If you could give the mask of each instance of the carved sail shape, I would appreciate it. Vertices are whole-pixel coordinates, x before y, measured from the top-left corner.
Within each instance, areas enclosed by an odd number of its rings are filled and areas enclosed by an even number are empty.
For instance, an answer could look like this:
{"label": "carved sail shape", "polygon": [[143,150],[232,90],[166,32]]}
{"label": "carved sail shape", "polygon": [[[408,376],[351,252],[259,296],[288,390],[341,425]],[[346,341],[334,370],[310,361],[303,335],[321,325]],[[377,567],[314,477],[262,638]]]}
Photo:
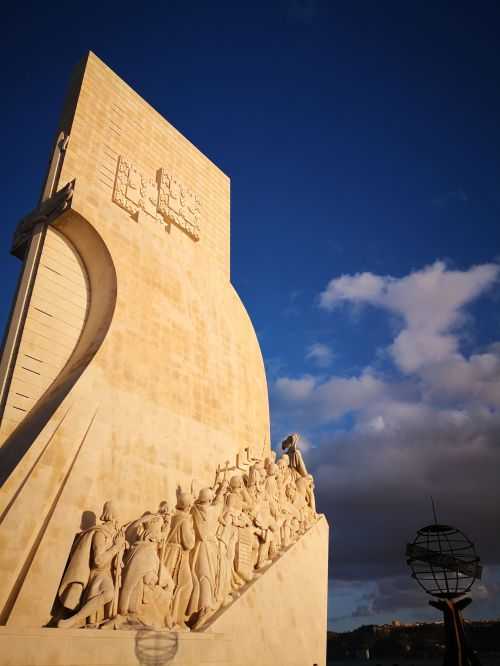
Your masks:
{"label": "carved sail shape", "polygon": [[48,226],[33,291],[0,426],[0,445],[27,415],[63,369],[73,353],[85,324],[89,305],[89,286],[87,272],[73,245],[53,227]]}
{"label": "carved sail shape", "polygon": [[[22,476],[7,480],[62,401],[69,393],[105,339],[115,311],[117,288],[116,271],[110,254],[100,235],[84,218],[69,208],[58,217],[54,227],[50,226],[47,231],[55,242],[49,241],[36,277],[32,305],[43,309],[48,307],[44,299],[49,288],[54,290],[52,311],[46,310],[55,320],[57,314],[58,340],[62,340],[62,345],[51,344],[60,354],[59,368],[51,374],[47,373],[45,385],[40,381],[37,401],[10,432],[4,434],[0,448],[0,483],[4,484],[2,488],[2,506],[14,494]],[[31,355],[36,356],[41,344],[50,349],[50,332],[56,333],[56,328],[43,327],[43,313],[34,310],[31,316],[33,337],[26,338],[27,343],[38,343],[37,351]],[[73,299],[73,315],[70,319],[69,298]],[[56,247],[59,259],[54,259]],[[19,359],[24,348],[21,343]],[[61,349],[65,350],[66,357],[61,354]],[[24,376],[17,374],[16,379]]]}

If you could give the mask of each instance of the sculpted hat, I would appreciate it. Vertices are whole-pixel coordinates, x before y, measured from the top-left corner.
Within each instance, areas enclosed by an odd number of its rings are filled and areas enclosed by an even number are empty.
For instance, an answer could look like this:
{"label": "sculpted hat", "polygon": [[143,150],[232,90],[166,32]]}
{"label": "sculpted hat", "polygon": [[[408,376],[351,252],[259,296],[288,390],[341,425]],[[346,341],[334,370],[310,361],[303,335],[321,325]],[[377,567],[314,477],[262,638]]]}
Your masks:
{"label": "sculpted hat", "polygon": [[201,489],[199,493],[198,500],[200,502],[210,502],[213,498],[213,492],[211,488],[207,487],[202,489]]}
{"label": "sculpted hat", "polygon": [[100,519],[105,522],[110,521],[117,518],[117,516],[114,504],[110,499],[104,503],[103,508],[102,514]]}
{"label": "sculpted hat", "polygon": [[182,510],[187,508],[193,503],[193,499],[190,493],[185,492],[181,492],[178,494],[177,503],[177,508]]}

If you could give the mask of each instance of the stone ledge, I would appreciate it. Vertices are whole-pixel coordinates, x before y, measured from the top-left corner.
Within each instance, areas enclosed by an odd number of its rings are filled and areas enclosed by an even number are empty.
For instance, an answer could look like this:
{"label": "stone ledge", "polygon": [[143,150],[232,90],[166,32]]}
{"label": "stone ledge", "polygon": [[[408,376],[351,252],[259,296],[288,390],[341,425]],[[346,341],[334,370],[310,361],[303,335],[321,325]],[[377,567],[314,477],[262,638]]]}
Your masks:
{"label": "stone ledge", "polygon": [[131,631],[112,631],[77,629],[71,630],[52,629],[48,628],[36,629],[2,626],[0,630],[0,663],[4,666],[126,666],[174,664],[176,666],[194,666],[200,664],[209,664],[213,666],[225,666],[230,663],[231,647],[231,640],[227,635],[211,633],[189,633],[157,632],[145,630]]}

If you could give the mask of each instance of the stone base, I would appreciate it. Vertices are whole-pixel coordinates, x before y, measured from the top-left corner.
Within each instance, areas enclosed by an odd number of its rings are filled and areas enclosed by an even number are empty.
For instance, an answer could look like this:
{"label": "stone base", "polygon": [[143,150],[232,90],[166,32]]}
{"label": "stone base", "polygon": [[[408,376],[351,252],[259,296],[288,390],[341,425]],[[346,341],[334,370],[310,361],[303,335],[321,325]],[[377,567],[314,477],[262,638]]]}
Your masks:
{"label": "stone base", "polygon": [[134,631],[75,630],[41,629],[24,629],[5,626],[0,628],[0,665],[5,666],[162,666],[168,664],[179,666],[191,666],[207,664],[214,666],[225,666],[230,664],[231,654],[230,637],[214,633],[183,633],[155,632],[146,630]]}

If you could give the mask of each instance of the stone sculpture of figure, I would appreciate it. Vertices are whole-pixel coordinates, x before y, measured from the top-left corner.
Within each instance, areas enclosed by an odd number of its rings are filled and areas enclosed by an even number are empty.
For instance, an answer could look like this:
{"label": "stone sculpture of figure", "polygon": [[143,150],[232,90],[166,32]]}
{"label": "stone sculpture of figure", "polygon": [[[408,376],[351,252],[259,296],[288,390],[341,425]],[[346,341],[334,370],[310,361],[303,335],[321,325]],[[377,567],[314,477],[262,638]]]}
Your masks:
{"label": "stone sculpture of figure", "polygon": [[278,488],[280,500],[280,506],[286,505],[288,498],[288,491],[290,486],[295,486],[295,480],[289,465],[289,459],[287,454],[283,454],[276,464],[277,466],[277,470],[276,481]]}
{"label": "stone sculpture of figure", "polygon": [[279,506],[280,498],[280,491],[277,480],[278,474],[278,466],[274,463],[270,463],[267,468],[267,477],[264,484],[264,487],[266,494],[271,502]]}
{"label": "stone sculpture of figure", "polygon": [[259,537],[264,533],[256,522],[256,518],[261,508],[262,502],[265,498],[265,489],[264,484],[261,480],[260,470],[254,464],[249,471],[246,490],[251,500],[251,504],[244,508],[251,521],[251,531],[240,532],[237,534],[244,534],[245,537],[250,536],[251,544],[251,565],[252,569],[257,565],[259,554],[261,541]]}
{"label": "stone sculpture of figure", "polygon": [[160,502],[157,515],[161,517],[163,522],[162,532],[170,532],[171,514],[167,500],[164,500]]}
{"label": "stone sculpture of figure", "polygon": [[237,525],[239,514],[249,524],[249,518],[240,511],[235,511],[230,503],[226,502],[222,513],[219,520],[219,524],[217,532],[218,546],[218,559],[219,577],[217,583],[216,597],[222,600],[222,605],[226,605],[232,601],[230,594],[232,590],[232,578],[234,565],[236,545],[238,534]]}
{"label": "stone sculpture of figure", "polygon": [[265,458],[264,462],[264,466],[267,470],[270,464],[272,464],[276,463],[276,452],[273,450],[271,450],[270,456]]}
{"label": "stone sculpture of figure", "polygon": [[220,575],[219,550],[217,535],[219,520],[223,507],[224,493],[228,486],[227,482],[222,482],[214,498],[214,491],[210,488],[203,488],[191,510],[196,538],[196,544],[191,553],[191,567],[193,579],[193,589],[187,612],[190,617],[195,615],[193,629],[199,629],[218,608],[224,600],[217,597],[218,583]]}
{"label": "stone sculpture of figure", "polygon": [[265,480],[267,476],[265,461],[259,460],[254,463],[253,467],[256,475],[262,484]]}
{"label": "stone sculpture of figure", "polygon": [[240,498],[241,504],[241,510],[249,510],[252,505],[252,499],[245,486],[242,477],[236,475],[231,477],[229,484],[228,492],[226,496],[226,502],[230,495],[236,495]]}
{"label": "stone sculpture of figure", "polygon": [[262,481],[260,471],[255,465],[250,467],[245,491],[249,498],[250,498],[246,509],[253,511],[258,504],[264,492],[264,484]]}
{"label": "stone sculpture of figure", "polygon": [[257,538],[258,551],[257,560],[255,565],[258,570],[267,565],[277,554],[277,547],[276,543],[279,535],[278,526],[271,514],[269,502],[266,498],[263,498],[255,512],[254,523],[254,533]]}
{"label": "stone sculpture of figure", "polygon": [[176,629],[190,631],[186,623],[188,606],[193,588],[193,582],[190,563],[190,553],[195,545],[195,534],[191,512],[193,501],[192,497],[189,493],[179,492],[177,501],[176,510],[171,523],[171,530],[165,545],[165,557],[164,562],[166,570],[171,576],[174,583],[174,593],[172,603],[172,614]]}
{"label": "stone sculpture of figure", "polygon": [[231,574],[231,588],[233,593],[237,593],[238,589],[246,583],[252,580],[254,563],[253,564],[252,552],[254,529],[251,516],[245,511],[241,511],[241,504],[236,495],[230,495],[227,507],[231,511],[223,516],[227,519],[230,514],[235,536],[233,556],[230,558]]}
{"label": "stone sculpture of figure", "polygon": [[308,474],[300,449],[298,447],[299,436],[297,433],[293,433],[284,440],[282,442],[282,450],[286,452],[288,455],[290,463],[290,468],[293,470],[295,477],[306,477]]}
{"label": "stone sculpture of figure", "polygon": [[133,544],[139,537],[139,533],[148,522],[154,521],[159,517],[161,517],[163,524],[163,532],[168,532],[170,528],[170,524],[171,516],[167,501],[161,501],[157,512],[147,511],[139,518],[127,524],[125,528],[125,533],[128,543]]}
{"label": "stone sculpture of figure", "polygon": [[284,494],[286,491],[286,487],[295,480],[290,466],[290,462],[288,454],[283,454],[277,462],[278,472],[278,480],[281,490]]}
{"label": "stone sculpture of figure", "polygon": [[165,570],[160,575],[160,559],[158,555],[158,547],[162,537],[163,520],[161,516],[155,516],[155,518],[147,522],[139,533],[139,537],[130,550],[125,564],[122,587],[120,591],[118,611],[121,617],[130,621],[153,626],[158,629],[171,628],[173,624],[170,610],[173,588],[173,581]]}
{"label": "stone sculpture of figure", "polygon": [[306,497],[307,502],[311,509],[313,514],[317,515],[316,509],[316,505],[314,489],[315,489],[314,479],[312,475],[308,474],[307,478],[308,482],[307,488]]}
{"label": "stone sculpture of figure", "polygon": [[301,533],[305,532],[314,523],[316,516],[308,502],[308,494],[310,485],[310,481],[308,477],[302,477],[297,480],[296,484],[297,494],[295,500],[295,506],[299,509],[301,518]]}
{"label": "stone sculpture of figure", "polygon": [[116,609],[109,608],[117,595],[122,564],[121,560],[126,544],[124,533],[118,526],[116,512],[112,501],[107,501],[104,505],[101,517],[102,524],[81,533],[75,543],[70,559],[59,588],[58,596],[63,606],[70,610],[75,610],[80,606],[79,610],[69,618],[59,620],[58,627],[69,628],[83,626],[90,617],[93,624],[99,624],[113,615]]}
{"label": "stone sculpture of figure", "polygon": [[254,545],[254,559],[256,568],[261,569],[277,556],[280,546],[280,527],[281,519],[279,506],[280,502],[278,485],[276,481],[277,467],[273,462],[266,469],[261,469],[266,476],[260,486],[251,514],[253,519],[255,540]]}
{"label": "stone sculpture of figure", "polygon": [[300,511],[294,506],[294,502],[296,495],[296,488],[295,484],[290,484],[287,489],[285,499],[280,502],[280,506],[282,519],[280,532],[282,548],[286,548],[292,544],[297,538],[300,526]]}
{"label": "stone sculpture of figure", "polygon": [[232,569],[231,578],[231,587],[234,592],[245,583],[251,580],[253,576],[252,549],[253,533],[251,527],[252,521],[249,515],[255,504],[244,485],[241,477],[234,476],[230,479],[229,490],[226,496],[224,513],[221,520],[225,529],[221,537],[230,544],[229,558]]}
{"label": "stone sculpture of figure", "polygon": [[276,553],[275,551],[281,548],[281,529],[283,522],[286,518],[284,504],[278,480],[279,471],[276,463],[270,463],[267,468],[267,477],[264,486],[266,497],[269,503],[270,511],[272,518],[274,519],[275,527],[273,535],[273,545],[271,549],[271,557],[274,557]]}
{"label": "stone sculpture of figure", "polygon": [[296,540],[301,533],[302,521],[302,502],[301,498],[297,496],[297,488],[295,484],[291,484],[287,487],[286,496],[286,505],[288,516],[289,516],[287,525],[289,537],[292,542]]}
{"label": "stone sculpture of figure", "polygon": [[253,567],[261,568],[269,562],[269,557],[275,555],[277,549],[275,535],[277,531],[277,526],[274,518],[278,511],[271,511],[269,498],[266,489],[266,481],[267,473],[262,463],[257,463],[249,469],[247,493],[251,499],[251,503],[245,509],[252,521],[252,528],[239,533],[239,544],[246,540],[250,539],[252,555],[251,559]]}
{"label": "stone sculpture of figure", "polygon": [[126,524],[124,527],[125,536],[128,543],[132,545],[140,538],[140,535],[144,529],[144,526],[156,518],[156,514],[149,511],[147,511],[138,518]]}
{"label": "stone sculpture of figure", "polygon": [[161,521],[156,517],[139,526],[137,539],[128,552],[125,562],[119,599],[119,614],[124,615],[135,613],[142,600],[143,578],[150,573],[157,575],[159,570],[160,561],[158,555],[158,544],[161,537]]}

